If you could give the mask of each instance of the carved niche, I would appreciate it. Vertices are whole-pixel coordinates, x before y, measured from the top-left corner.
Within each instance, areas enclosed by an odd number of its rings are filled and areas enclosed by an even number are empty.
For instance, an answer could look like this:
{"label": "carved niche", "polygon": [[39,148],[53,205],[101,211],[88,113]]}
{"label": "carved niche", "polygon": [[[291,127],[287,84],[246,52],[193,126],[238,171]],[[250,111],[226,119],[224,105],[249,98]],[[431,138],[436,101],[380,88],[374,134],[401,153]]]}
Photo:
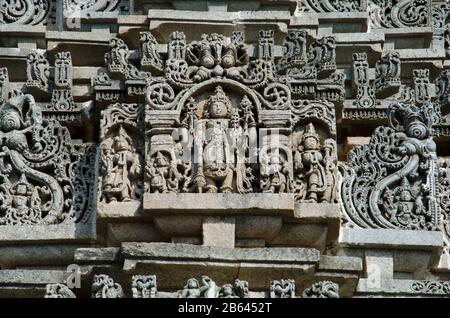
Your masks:
{"label": "carved niche", "polygon": [[390,127],[377,127],[369,144],[355,147],[348,155],[348,163],[340,165],[342,177],[340,188],[340,199],[343,215],[343,225],[347,227],[400,229],[417,230],[438,230],[440,226],[439,198],[437,188],[436,145],[433,140],[432,126],[435,106],[430,104],[420,107],[401,103],[390,106],[388,115]]}
{"label": "carved niche", "polygon": [[95,214],[95,175],[97,156],[97,147],[89,144],[73,144],[67,129],[54,120],[43,120],[40,107],[36,105],[33,96],[13,91],[10,98],[0,106],[0,225],[45,225],[67,223],[83,223],[92,222],[92,218]]}
{"label": "carved niche", "polygon": [[136,104],[115,104],[107,107],[102,113],[100,127],[99,184],[100,191],[99,196],[100,202],[105,203],[140,201],[143,191],[143,160],[144,156],[143,125],[143,106]]}
{"label": "carved niche", "polygon": [[[314,84],[313,92],[316,97],[323,88],[328,94],[333,91],[318,83],[322,78],[327,79],[335,70],[334,40],[329,37],[312,42],[307,52],[306,31],[289,31],[285,43],[285,54],[278,62],[273,55],[273,31],[259,31],[258,52],[256,60],[250,59],[242,32],[233,32],[230,37],[217,34],[204,34],[200,41],[186,43],[184,34],[180,32],[173,33],[168,44],[168,60],[160,61],[161,56],[151,59],[151,70],[159,72],[160,65],[164,65],[164,77],[151,77],[147,80],[146,93],[146,112],[145,191],[149,193],[207,192],[212,193],[293,193],[300,202],[336,202],[336,133],[334,105],[329,101],[311,101],[303,99],[305,95],[293,93],[292,84],[298,88]],[[300,73],[312,72],[313,77],[302,81]],[[151,40],[153,47],[145,49],[155,57],[155,41]]]}

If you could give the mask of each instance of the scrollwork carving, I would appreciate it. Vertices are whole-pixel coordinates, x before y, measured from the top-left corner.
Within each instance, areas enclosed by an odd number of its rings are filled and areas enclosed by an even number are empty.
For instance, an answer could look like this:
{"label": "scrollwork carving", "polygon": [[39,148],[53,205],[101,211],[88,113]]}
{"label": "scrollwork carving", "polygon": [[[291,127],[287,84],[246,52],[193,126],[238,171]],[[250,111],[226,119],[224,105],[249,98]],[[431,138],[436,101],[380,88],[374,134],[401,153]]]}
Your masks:
{"label": "scrollwork carving", "polygon": [[4,0],[0,5],[0,24],[7,24],[30,25],[47,24],[48,20],[54,23],[52,15],[55,7],[54,1],[48,0]]}
{"label": "scrollwork carving", "polygon": [[340,189],[341,201],[345,220],[348,226],[354,226],[364,228],[381,228],[419,230],[436,230],[439,226],[439,213],[438,198],[436,187],[436,146],[432,138],[432,126],[435,107],[431,104],[419,108],[413,105],[401,104],[394,104],[389,110],[390,127],[380,127],[376,129],[369,145],[356,147],[349,154],[348,164],[340,167],[343,178]]}
{"label": "scrollwork carving", "polygon": [[38,51],[34,51],[34,52],[28,55],[27,62],[27,80],[26,84],[28,88],[29,87],[37,88],[42,91],[47,92],[49,89],[50,65],[44,54]]}
{"label": "scrollwork carving", "polygon": [[373,26],[381,28],[419,27],[429,26],[431,22],[431,6],[429,0],[369,0],[368,5],[370,20]]}
{"label": "scrollwork carving", "polygon": [[[72,145],[68,129],[61,127],[56,121],[43,121],[41,111],[31,95],[16,95],[0,106],[0,171],[2,182],[0,189],[0,225],[23,225],[56,224],[64,222],[88,222],[95,206],[87,202],[96,198],[92,194],[96,186],[93,177],[94,166],[88,166],[93,163],[87,157],[96,159],[96,147],[91,148],[90,152],[83,152]],[[88,176],[92,179],[79,181]]]}

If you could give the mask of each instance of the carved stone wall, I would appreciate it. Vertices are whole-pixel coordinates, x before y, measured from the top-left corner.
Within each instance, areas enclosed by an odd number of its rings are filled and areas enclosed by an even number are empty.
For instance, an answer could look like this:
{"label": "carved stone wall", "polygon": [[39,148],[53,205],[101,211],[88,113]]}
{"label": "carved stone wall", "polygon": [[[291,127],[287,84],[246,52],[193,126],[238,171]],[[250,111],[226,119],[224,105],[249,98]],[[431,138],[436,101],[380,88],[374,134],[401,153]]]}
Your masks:
{"label": "carved stone wall", "polygon": [[229,1],[89,0],[0,0],[0,297],[26,296],[56,298],[297,298],[449,296],[450,266],[450,152],[447,145],[450,140],[450,2],[421,0],[325,0]]}

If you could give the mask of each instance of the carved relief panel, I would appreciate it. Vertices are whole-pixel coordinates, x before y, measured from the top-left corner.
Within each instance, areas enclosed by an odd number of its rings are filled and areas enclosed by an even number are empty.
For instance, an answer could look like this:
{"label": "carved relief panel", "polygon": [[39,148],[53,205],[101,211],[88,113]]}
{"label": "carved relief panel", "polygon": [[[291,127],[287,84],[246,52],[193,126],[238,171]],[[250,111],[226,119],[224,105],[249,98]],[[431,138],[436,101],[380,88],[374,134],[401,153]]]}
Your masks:
{"label": "carved relief panel", "polygon": [[100,202],[107,204],[109,203],[137,201],[141,199],[143,191],[143,162],[144,158],[143,123],[143,107],[136,104],[115,104],[108,107],[102,112],[100,142],[99,181],[100,192],[99,197]]}
{"label": "carved relief panel", "polygon": [[97,147],[87,144],[74,145],[71,141],[68,130],[53,120],[43,120],[40,107],[36,105],[33,96],[14,91],[9,99],[0,106],[0,225],[45,225],[67,223],[83,223],[92,222],[95,206],[95,190],[96,185],[94,176],[96,168]]}
{"label": "carved relief panel", "polygon": [[348,163],[340,166],[342,177],[340,192],[344,225],[348,227],[422,230],[437,230],[440,226],[439,197],[437,189],[436,145],[432,138],[432,127],[434,112],[433,104],[429,104],[420,108],[414,105],[402,104],[395,104],[389,110],[390,127],[378,127],[371,139],[369,145],[358,146],[351,151],[348,156]]}

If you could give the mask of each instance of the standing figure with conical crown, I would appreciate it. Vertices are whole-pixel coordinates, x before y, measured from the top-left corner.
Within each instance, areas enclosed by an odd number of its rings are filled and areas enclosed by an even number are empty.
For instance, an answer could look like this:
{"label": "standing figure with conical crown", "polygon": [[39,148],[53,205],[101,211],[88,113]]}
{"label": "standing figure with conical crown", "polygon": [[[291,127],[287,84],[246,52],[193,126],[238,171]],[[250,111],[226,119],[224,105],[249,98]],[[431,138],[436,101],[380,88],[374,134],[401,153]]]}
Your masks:
{"label": "standing figure with conical crown", "polygon": [[303,133],[299,138],[298,145],[294,155],[294,167],[295,173],[303,186],[299,197],[301,201],[310,202],[331,202],[333,195],[335,184],[335,180],[329,180],[332,173],[331,169],[335,169],[333,162],[333,158],[329,158],[331,153],[333,153],[332,145],[329,139],[325,141],[326,146],[322,146],[321,139],[314,126],[313,123],[309,123],[306,127]]}
{"label": "standing figure with conical crown", "polygon": [[245,135],[244,130],[240,122],[239,111],[233,107],[232,103],[221,86],[217,86],[213,95],[208,98],[205,105],[203,113],[203,119],[196,123],[196,128],[194,129],[196,153],[198,154],[197,161],[197,168],[193,180],[195,190],[199,192],[218,193],[216,192],[227,193],[236,192],[243,193],[251,191],[251,181],[245,166],[245,158],[241,158],[239,153],[238,146]]}

